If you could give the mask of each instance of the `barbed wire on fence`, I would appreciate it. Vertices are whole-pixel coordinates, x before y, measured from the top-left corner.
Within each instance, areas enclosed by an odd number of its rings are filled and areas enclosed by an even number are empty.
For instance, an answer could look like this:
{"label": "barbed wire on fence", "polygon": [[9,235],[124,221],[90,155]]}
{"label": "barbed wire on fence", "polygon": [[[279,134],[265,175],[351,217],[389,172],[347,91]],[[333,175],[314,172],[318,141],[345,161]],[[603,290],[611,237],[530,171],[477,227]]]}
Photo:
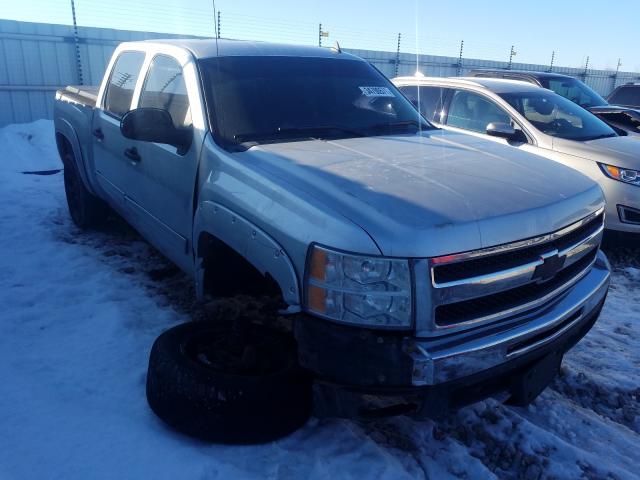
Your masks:
{"label": "barbed wire on fence", "polygon": [[[594,70],[589,68],[588,55],[582,66],[561,67],[562,52],[558,50],[549,53],[548,65],[525,63],[530,53],[526,45],[503,45],[499,43],[469,39],[456,39],[431,36],[421,31],[417,22],[415,31],[391,31],[312,21],[294,21],[284,18],[268,18],[252,14],[221,11],[214,12],[213,4],[200,3],[188,6],[172,3],[159,4],[149,0],[140,0],[126,4],[119,4],[116,8],[100,0],[30,0],[35,10],[56,3],[56,19],[66,14],[68,24],[75,6],[75,23],[80,27],[97,27],[130,30],[147,31],[150,23],[156,33],[187,35],[212,38],[217,35],[224,38],[329,46],[338,41],[342,48],[361,51],[368,50],[395,54],[393,73],[417,71],[431,75],[462,75],[471,68],[482,67],[537,69],[551,70],[576,76],[588,82],[607,82],[611,89],[619,84],[640,79],[637,73],[620,71],[620,59],[615,70]],[[144,25],[140,21],[140,17],[145,19]]]}

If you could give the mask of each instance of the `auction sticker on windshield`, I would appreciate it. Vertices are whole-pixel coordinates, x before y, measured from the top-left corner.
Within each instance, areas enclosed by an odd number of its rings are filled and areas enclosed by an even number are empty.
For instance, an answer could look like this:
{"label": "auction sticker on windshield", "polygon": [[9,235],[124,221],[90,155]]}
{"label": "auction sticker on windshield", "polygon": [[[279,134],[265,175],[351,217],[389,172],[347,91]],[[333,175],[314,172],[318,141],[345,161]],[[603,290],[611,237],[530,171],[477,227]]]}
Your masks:
{"label": "auction sticker on windshield", "polygon": [[371,97],[394,97],[394,95],[389,88],[385,87],[375,86],[360,86],[359,88],[364,96]]}

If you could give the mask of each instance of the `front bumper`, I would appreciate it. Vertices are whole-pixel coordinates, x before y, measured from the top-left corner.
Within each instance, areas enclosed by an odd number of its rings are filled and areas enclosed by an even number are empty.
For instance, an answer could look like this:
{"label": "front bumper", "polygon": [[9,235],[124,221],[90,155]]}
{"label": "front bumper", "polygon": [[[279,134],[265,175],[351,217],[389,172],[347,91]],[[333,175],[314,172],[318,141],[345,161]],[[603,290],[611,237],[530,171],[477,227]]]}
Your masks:
{"label": "front bumper", "polygon": [[640,224],[625,220],[623,212],[621,215],[621,209],[625,209],[640,210],[640,187],[628,184],[608,178],[599,182],[603,190],[607,202],[606,205],[605,228],[613,231],[633,233],[640,233]]}
{"label": "front bumper", "polygon": [[[610,266],[603,253],[599,252],[593,268],[580,281],[543,310],[493,325],[433,338],[409,338],[386,332],[366,330],[343,326],[312,318],[302,318],[296,325],[296,335],[299,345],[301,364],[319,376],[315,394],[331,415],[352,416],[357,405],[356,398],[366,394],[418,398],[414,414],[430,417],[437,410],[460,404],[460,398],[474,401],[487,396],[497,390],[513,389],[514,381],[530,370],[533,365],[550,355],[560,357],[587,333],[597,318],[607,293],[610,279]],[[481,393],[459,395],[461,389]]]}

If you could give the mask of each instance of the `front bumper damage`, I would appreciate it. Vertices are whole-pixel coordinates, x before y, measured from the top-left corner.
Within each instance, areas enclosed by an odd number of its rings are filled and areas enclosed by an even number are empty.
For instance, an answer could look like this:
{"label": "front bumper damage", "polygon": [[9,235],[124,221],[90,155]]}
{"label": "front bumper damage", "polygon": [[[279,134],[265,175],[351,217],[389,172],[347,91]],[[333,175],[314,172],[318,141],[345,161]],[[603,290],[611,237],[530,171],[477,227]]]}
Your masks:
{"label": "front bumper damage", "polygon": [[[472,403],[500,392],[508,393],[512,403],[523,405],[532,401],[555,376],[565,352],[574,346],[590,329],[597,319],[607,294],[610,278],[610,266],[603,253],[599,251],[594,267],[569,290],[542,309],[494,324],[449,335],[429,338],[417,338],[390,333],[337,325],[311,317],[305,317],[296,322],[296,333],[302,366],[315,373],[318,378],[315,387],[316,416],[360,417],[408,414],[417,418],[433,418],[445,414],[448,410]],[[376,397],[372,407],[370,396]]]}

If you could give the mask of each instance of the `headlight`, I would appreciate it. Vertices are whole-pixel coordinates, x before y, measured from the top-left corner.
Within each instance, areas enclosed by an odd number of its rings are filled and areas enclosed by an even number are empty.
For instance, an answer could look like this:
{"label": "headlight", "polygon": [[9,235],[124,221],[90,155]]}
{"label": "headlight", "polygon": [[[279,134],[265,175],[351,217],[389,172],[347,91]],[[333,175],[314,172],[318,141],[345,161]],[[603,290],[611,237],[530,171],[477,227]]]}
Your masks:
{"label": "headlight", "polygon": [[306,288],[306,307],[308,311],[323,317],[344,323],[377,328],[410,328],[412,320],[411,270],[407,259],[392,259],[381,257],[369,257],[343,253],[312,245],[305,278]]}
{"label": "headlight", "polygon": [[611,178],[622,182],[640,186],[640,171],[629,169],[625,169],[605,164],[599,163],[599,165],[605,175]]}

